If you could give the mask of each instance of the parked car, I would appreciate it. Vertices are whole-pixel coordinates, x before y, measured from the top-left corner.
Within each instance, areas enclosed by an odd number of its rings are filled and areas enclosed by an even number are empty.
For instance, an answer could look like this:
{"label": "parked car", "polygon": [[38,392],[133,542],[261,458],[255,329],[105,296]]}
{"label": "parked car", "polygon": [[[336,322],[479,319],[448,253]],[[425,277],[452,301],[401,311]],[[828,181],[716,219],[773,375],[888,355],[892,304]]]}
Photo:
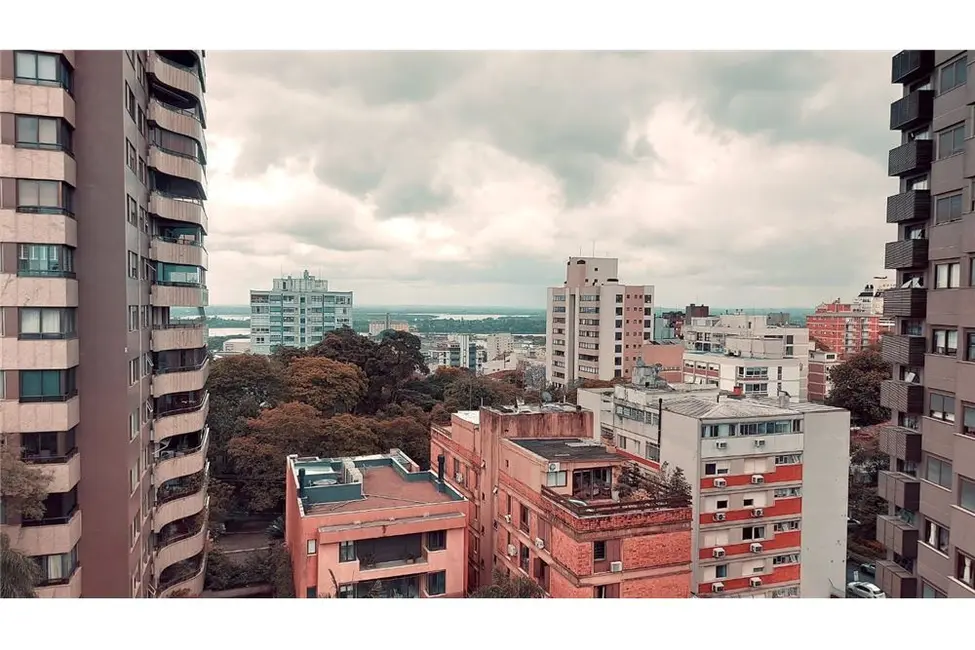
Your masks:
{"label": "parked car", "polygon": [[859,565],[858,571],[871,576],[875,576],[876,572],[876,565],[873,563],[864,563]]}
{"label": "parked car", "polygon": [[849,582],[846,589],[846,596],[849,598],[886,598],[885,593],[877,586],[870,582]]}

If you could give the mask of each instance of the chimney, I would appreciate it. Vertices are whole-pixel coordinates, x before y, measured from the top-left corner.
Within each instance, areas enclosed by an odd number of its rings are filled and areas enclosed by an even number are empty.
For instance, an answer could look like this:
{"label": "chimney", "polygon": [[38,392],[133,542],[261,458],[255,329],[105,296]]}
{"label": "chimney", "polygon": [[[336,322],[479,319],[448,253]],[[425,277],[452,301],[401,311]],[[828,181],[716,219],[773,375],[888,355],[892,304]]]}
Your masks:
{"label": "chimney", "polygon": [[298,497],[303,499],[305,490],[305,478],[306,470],[303,468],[299,468],[298,473]]}
{"label": "chimney", "polygon": [[438,490],[442,492],[444,491],[444,483],[445,463],[446,459],[444,454],[439,454],[437,458],[438,470]]}

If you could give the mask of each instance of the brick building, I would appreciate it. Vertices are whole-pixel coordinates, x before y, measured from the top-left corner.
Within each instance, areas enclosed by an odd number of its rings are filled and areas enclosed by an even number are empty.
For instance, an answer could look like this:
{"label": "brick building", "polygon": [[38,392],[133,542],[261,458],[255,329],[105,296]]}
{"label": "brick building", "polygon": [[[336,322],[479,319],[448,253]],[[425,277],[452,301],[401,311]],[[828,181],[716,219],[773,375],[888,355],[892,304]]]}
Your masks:
{"label": "brick building", "polygon": [[841,360],[879,343],[881,336],[889,331],[888,323],[882,316],[865,311],[859,311],[859,305],[837,301],[818,305],[815,313],[807,316],[806,324],[810,337],[814,338],[826,347],[827,351],[836,353]]}

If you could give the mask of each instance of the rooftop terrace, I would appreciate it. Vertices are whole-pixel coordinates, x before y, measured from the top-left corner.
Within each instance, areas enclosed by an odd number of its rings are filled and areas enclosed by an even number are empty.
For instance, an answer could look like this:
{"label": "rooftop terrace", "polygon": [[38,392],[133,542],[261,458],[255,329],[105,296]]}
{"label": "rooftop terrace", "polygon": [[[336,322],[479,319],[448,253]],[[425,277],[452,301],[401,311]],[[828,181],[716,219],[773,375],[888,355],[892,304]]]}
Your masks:
{"label": "rooftop terrace", "polygon": [[599,461],[621,461],[624,459],[616,454],[609,452],[604,445],[591,439],[586,440],[575,438],[542,439],[538,438],[515,438],[510,441],[528,451],[539,456],[547,461],[555,462],[564,461],[592,462]]}

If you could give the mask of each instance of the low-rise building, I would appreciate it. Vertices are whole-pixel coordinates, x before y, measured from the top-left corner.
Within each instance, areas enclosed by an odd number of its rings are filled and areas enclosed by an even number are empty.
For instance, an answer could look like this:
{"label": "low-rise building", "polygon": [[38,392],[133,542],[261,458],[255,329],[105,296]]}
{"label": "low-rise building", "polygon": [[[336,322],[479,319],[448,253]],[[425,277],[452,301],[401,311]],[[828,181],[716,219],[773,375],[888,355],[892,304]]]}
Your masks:
{"label": "low-rise building", "polygon": [[658,374],[663,379],[671,383],[680,383],[683,379],[683,356],[684,350],[683,343],[677,340],[663,342],[657,341],[646,341],[643,345],[641,352],[641,357],[633,371],[633,382],[638,383],[636,376],[641,361],[646,366],[660,366]]}
{"label": "low-rise building", "polygon": [[443,462],[440,458],[439,472],[423,471],[399,450],[393,449],[389,454],[343,458],[287,458],[286,497],[286,541],[291,559],[296,597],[380,598],[463,597],[467,592],[467,529],[470,502],[443,479]]}
{"label": "low-rise building", "polygon": [[508,333],[501,333],[499,334],[488,334],[485,340],[486,360],[491,361],[502,359],[511,354],[514,350],[514,338],[512,334]]}
{"label": "low-rise building", "polygon": [[808,401],[819,403],[824,402],[832,390],[832,382],[830,378],[830,373],[833,368],[841,363],[839,356],[836,352],[828,352],[817,350],[809,350]]}

